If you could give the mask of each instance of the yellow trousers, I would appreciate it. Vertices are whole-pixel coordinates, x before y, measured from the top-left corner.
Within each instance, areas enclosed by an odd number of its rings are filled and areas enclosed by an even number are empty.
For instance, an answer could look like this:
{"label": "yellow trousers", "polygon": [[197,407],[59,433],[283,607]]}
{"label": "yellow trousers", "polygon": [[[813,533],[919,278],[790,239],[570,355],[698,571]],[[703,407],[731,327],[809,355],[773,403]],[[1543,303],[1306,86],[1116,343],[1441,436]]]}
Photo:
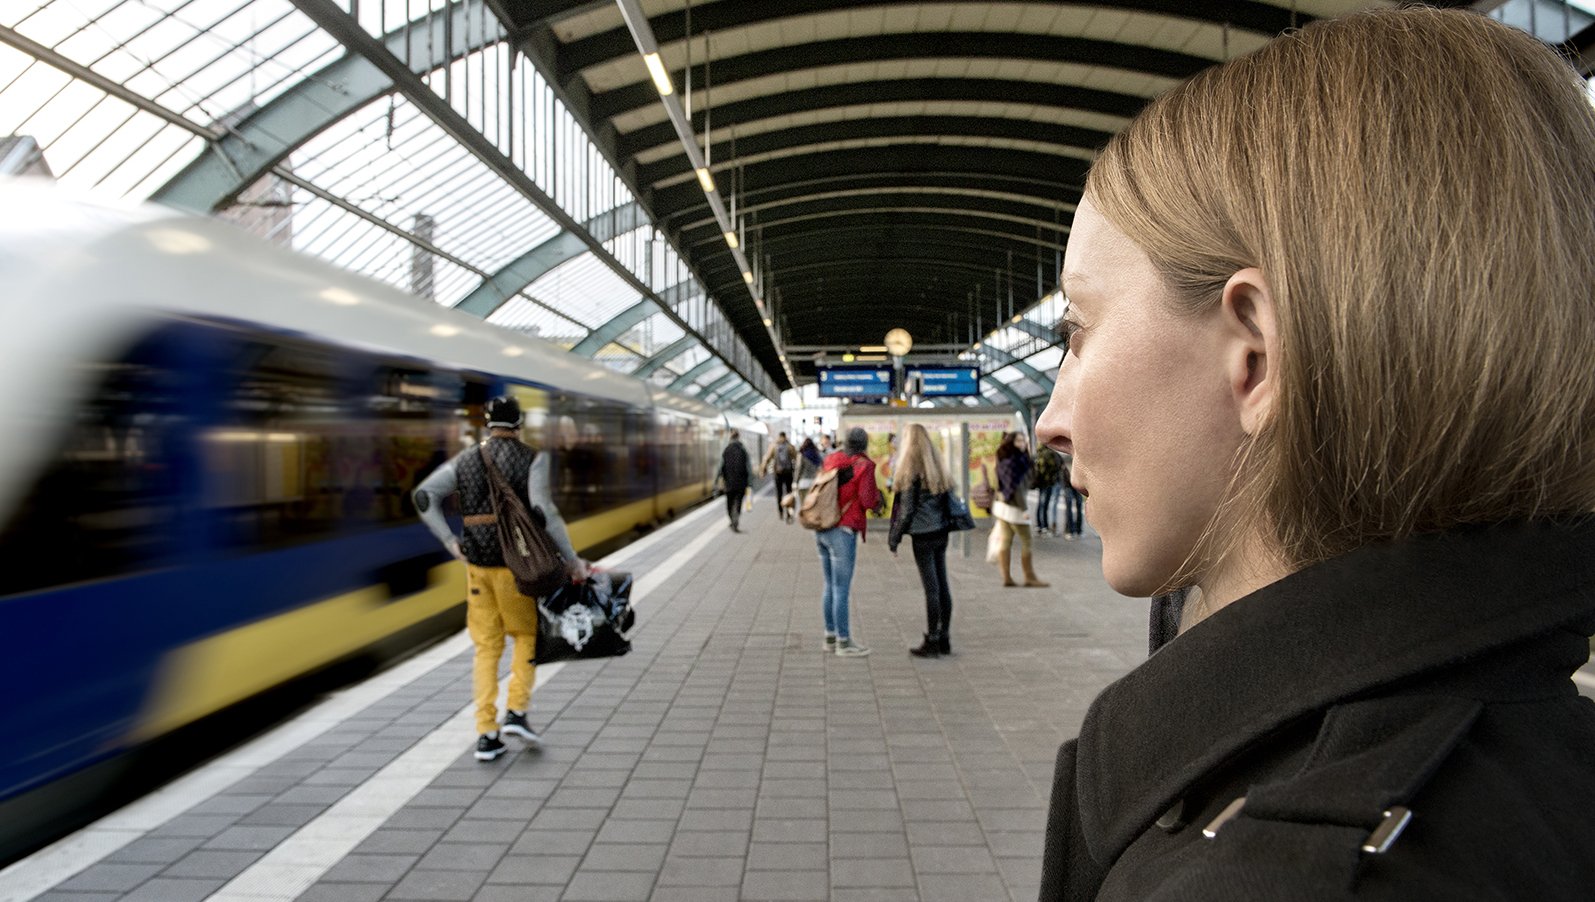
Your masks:
{"label": "yellow trousers", "polygon": [[467,627],[474,646],[473,689],[478,735],[498,730],[497,709],[498,673],[507,634],[514,638],[507,703],[508,710],[524,712],[528,709],[535,677],[534,657],[538,615],[535,600],[522,594],[516,586],[512,572],[506,567],[480,567],[467,564],[468,589],[467,604]]}

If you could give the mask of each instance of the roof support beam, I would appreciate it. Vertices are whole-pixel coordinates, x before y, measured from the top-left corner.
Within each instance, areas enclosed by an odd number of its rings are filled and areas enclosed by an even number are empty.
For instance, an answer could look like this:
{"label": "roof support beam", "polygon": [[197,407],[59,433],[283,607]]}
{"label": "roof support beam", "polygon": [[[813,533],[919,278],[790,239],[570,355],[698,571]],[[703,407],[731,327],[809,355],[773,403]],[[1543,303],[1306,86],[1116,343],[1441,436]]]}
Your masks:
{"label": "roof support beam", "polygon": [[[369,35],[359,23],[332,0],[291,0],[297,8],[352,52],[364,58],[393,80],[396,90],[499,177],[565,230],[578,237],[602,263],[643,296],[653,298],[685,332],[697,334],[643,282],[607,250],[604,245],[563,209],[520,168],[412,71],[381,42]],[[765,386],[768,393],[773,394],[778,390],[770,373],[756,371],[743,374],[751,384]],[[709,352],[720,358],[722,351],[705,341]],[[738,369],[730,359],[722,357],[727,366]]]}
{"label": "roof support beam", "polygon": [[651,300],[643,299],[631,307],[621,312],[596,329],[571,349],[574,354],[591,358],[611,341],[617,338],[634,326],[658,312],[658,308]]}
{"label": "roof support beam", "polygon": [[1062,336],[1051,328],[1033,321],[1027,318],[1023,318],[1017,323],[1012,323],[1013,327],[1053,345],[1061,344],[1063,340]]}
{"label": "roof support beam", "polygon": [[699,346],[698,340],[694,336],[688,335],[677,340],[647,359],[634,370],[631,375],[640,379],[646,378],[665,365],[695,347]]}
{"label": "roof support beam", "polygon": [[702,387],[698,396],[706,401],[710,401],[710,396],[723,389],[731,387],[737,378],[736,372],[728,372],[711,383]]}
{"label": "roof support beam", "polygon": [[999,363],[998,369],[1008,366],[1012,366],[1024,376],[1050,392],[1054,383],[1052,379],[1021,359],[1017,358],[1005,351],[987,344],[982,344],[981,352],[995,360]]}
{"label": "roof support beam", "polygon": [[[513,297],[552,269],[590,250],[583,237],[568,230],[563,230],[510,263],[488,278],[457,305],[457,309],[486,318]],[[639,205],[629,202],[590,220],[584,225],[588,235],[602,242],[649,224]]]}
{"label": "roof support beam", "polygon": [[[393,80],[365,56],[352,52],[295,84],[291,89],[229,126],[227,133],[153,195],[154,200],[207,214],[227,206],[245,189],[293,151],[333,123],[395,89]],[[483,0],[456,0],[445,13],[410,23],[386,35],[379,44],[396,60],[409,59],[416,72],[428,72],[500,40],[500,35],[482,35],[474,23],[480,21]]]}
{"label": "roof support beam", "polygon": [[671,382],[666,389],[670,391],[680,391],[693,383],[716,365],[724,363],[713,356],[706,358]]}

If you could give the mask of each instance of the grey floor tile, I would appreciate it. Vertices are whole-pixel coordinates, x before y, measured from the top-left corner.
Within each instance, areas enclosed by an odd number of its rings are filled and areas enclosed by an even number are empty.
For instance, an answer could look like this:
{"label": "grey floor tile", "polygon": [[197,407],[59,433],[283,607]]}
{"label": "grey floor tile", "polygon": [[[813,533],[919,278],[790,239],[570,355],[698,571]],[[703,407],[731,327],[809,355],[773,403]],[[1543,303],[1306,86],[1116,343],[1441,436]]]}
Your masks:
{"label": "grey floor tile", "polygon": [[389,886],[396,884],[421,857],[413,854],[351,854],[335,865],[322,878],[328,882],[347,883],[379,883]]}
{"label": "grey floor tile", "polygon": [[226,881],[218,879],[187,879],[158,877],[143,884],[133,892],[123,898],[124,902],[198,902],[208,897],[223,886]]}
{"label": "grey floor tile", "polygon": [[104,892],[126,892],[155,876],[164,866],[157,863],[134,863],[122,864],[100,863],[91,866],[78,874],[59,884],[59,889],[73,891]]}
{"label": "grey floor tile", "polygon": [[295,902],[377,902],[384,897],[391,885],[368,883],[339,883],[324,881],[316,884],[299,896]]}
{"label": "grey floor tile", "polygon": [[582,871],[576,874],[561,897],[562,902],[646,902],[655,891],[655,875],[651,873],[633,873],[613,874]]}
{"label": "grey floor tile", "polygon": [[417,870],[409,872],[387,897],[391,899],[436,900],[440,902],[471,899],[483,883],[486,875],[478,872]]}

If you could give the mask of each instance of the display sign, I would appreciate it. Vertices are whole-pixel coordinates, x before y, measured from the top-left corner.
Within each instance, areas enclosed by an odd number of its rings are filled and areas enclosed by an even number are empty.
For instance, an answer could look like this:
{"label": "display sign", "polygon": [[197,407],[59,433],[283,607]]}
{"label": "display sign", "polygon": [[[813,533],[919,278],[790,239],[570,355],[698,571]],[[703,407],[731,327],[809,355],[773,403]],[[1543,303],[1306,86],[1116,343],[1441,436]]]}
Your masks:
{"label": "display sign", "polygon": [[888,366],[825,366],[818,369],[820,397],[834,397],[858,400],[878,400],[888,398],[892,395],[892,368]]}
{"label": "display sign", "polygon": [[908,378],[911,384],[917,381],[920,387],[919,394],[923,397],[976,396],[980,394],[979,383],[980,375],[978,367],[949,366],[939,367],[922,366],[908,369]]}

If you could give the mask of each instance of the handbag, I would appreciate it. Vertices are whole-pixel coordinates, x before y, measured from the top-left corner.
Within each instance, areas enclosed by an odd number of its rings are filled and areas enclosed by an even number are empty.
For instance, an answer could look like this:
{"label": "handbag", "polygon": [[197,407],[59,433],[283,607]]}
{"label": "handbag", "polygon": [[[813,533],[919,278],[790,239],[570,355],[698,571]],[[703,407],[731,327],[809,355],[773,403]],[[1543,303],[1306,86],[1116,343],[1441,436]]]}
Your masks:
{"label": "handbag", "polygon": [[633,583],[632,574],[615,571],[595,571],[581,584],[566,583],[545,599],[538,602],[538,626],[534,661],[543,664],[566,659],[610,657],[627,654],[631,649],[629,634],[635,623],[635,614],[628,600]]}
{"label": "handbag", "polygon": [[973,505],[989,512],[995,499],[995,492],[990,484],[986,466],[982,463],[981,470],[981,483],[971,489],[970,500]]}
{"label": "handbag", "polygon": [[944,511],[949,531],[966,531],[975,529],[975,523],[967,505],[951,491],[944,493]]}
{"label": "handbag", "polygon": [[535,599],[546,597],[566,584],[567,565],[560,550],[545,528],[539,524],[511,487],[486,450],[485,444],[477,447],[490,479],[489,494],[495,518],[495,525],[505,566],[512,571],[518,591]]}

